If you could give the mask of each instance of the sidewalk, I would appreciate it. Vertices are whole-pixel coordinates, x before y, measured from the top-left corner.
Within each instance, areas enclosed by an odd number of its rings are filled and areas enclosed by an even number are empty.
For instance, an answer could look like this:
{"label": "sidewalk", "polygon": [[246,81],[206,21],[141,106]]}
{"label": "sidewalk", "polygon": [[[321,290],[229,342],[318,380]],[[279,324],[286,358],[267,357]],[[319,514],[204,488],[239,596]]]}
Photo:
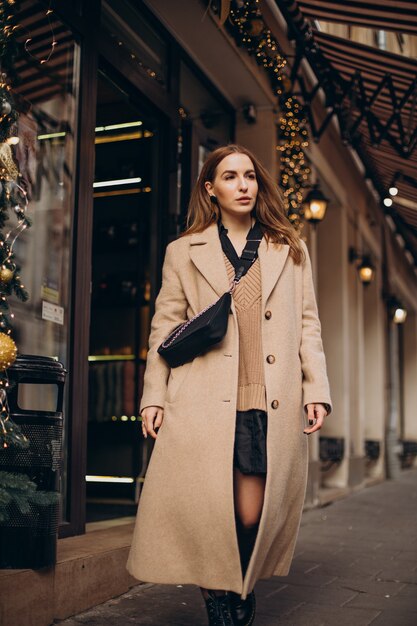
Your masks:
{"label": "sidewalk", "polygon": [[[417,626],[417,470],[408,470],[396,481],[388,481],[363,490],[323,508],[308,511],[304,513],[296,552],[290,575],[285,578],[276,577],[257,583],[256,590],[258,608],[255,626],[366,626]],[[147,626],[202,626],[206,624],[205,607],[197,586],[172,586],[143,584],[135,587],[126,594],[72,618],[59,622],[63,626],[117,626],[132,624]]]}

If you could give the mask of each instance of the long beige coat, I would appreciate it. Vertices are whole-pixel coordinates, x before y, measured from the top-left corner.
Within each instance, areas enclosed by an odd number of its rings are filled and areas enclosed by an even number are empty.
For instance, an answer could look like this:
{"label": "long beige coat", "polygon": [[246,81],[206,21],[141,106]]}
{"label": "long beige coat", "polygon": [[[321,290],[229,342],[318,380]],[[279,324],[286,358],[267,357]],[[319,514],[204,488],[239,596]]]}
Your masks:
{"label": "long beige coat", "polygon": [[[163,269],[163,279],[152,322],[143,393],[139,410],[151,405],[164,407],[164,419],[155,443],[141,496],[131,550],[127,566],[130,573],[141,581],[170,584],[193,584],[208,588],[231,590],[245,597],[258,579],[288,574],[297,536],[305,493],[308,458],[304,405],[314,402],[331,403],[309,258],[305,244],[306,263],[296,266],[289,255],[289,246],[261,242],[258,252],[262,279],[262,312],[270,311],[262,319],[262,337],[268,410],[267,473],[264,502],[257,538],[245,577],[242,581],[234,514],[233,485],[233,456],[238,376],[238,332],[236,312],[233,303],[226,336],[222,342],[205,354],[171,371],[157,352],[157,348],[168,333],[180,323],[213,302],[228,289],[228,279],[216,222],[200,233],[185,236],[168,244]],[[266,361],[267,355],[275,355],[275,362],[271,364]]]}

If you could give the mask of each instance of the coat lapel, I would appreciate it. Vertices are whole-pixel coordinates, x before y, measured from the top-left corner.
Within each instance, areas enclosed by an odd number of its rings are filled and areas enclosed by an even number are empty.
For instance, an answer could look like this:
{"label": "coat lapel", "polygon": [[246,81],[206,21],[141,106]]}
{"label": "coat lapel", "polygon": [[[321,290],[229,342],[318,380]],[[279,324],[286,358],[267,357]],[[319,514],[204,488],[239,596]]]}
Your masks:
{"label": "coat lapel", "polygon": [[262,288],[262,303],[264,308],[269,297],[281,274],[289,252],[289,245],[283,244],[278,245],[271,243],[267,246],[266,238],[263,238],[258,249],[258,254],[260,261]]}
{"label": "coat lapel", "polygon": [[193,233],[190,238],[190,256],[193,263],[215,291],[220,298],[229,288],[229,283],[218,231],[217,223],[213,222],[203,231],[199,233]]}
{"label": "coat lapel", "polygon": [[[202,232],[192,234],[190,240],[190,256],[193,263],[219,296],[229,289],[229,283],[217,226],[214,221]],[[265,305],[282,271],[289,252],[289,245],[275,245],[270,243],[268,247],[265,238],[263,238],[258,249],[258,254],[260,261],[262,284],[262,303]]]}

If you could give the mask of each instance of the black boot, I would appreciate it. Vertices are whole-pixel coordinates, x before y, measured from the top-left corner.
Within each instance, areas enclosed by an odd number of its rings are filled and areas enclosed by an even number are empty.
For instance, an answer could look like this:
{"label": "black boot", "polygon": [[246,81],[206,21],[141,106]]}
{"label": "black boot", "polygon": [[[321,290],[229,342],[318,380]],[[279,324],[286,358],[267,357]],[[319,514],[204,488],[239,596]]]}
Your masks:
{"label": "black boot", "polygon": [[251,593],[247,595],[246,599],[242,600],[240,595],[233,592],[229,592],[232,618],[234,626],[252,626],[255,617],[256,603],[254,590]]}
{"label": "black boot", "polygon": [[205,600],[209,621],[209,626],[235,626],[230,612],[230,599],[228,594],[216,595],[215,592],[211,590],[207,590],[208,596]]}

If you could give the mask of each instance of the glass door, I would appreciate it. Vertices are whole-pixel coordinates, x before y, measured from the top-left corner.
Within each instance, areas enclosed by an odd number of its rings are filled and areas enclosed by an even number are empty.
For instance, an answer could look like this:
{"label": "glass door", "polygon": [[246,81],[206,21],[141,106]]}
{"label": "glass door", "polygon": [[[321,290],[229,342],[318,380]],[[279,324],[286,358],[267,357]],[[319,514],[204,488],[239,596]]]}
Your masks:
{"label": "glass door", "polygon": [[154,189],[158,171],[159,121],[137,105],[133,105],[128,96],[104,73],[100,73],[98,80],[97,119],[95,134],[96,158],[94,189],[94,202],[91,317],[89,363],[89,411],[87,465],[87,522],[134,515],[139,492],[148,460],[149,451],[140,433],[138,418],[138,403],[141,393],[149,330],[151,290],[150,283],[150,248],[153,212],[157,210]]}

